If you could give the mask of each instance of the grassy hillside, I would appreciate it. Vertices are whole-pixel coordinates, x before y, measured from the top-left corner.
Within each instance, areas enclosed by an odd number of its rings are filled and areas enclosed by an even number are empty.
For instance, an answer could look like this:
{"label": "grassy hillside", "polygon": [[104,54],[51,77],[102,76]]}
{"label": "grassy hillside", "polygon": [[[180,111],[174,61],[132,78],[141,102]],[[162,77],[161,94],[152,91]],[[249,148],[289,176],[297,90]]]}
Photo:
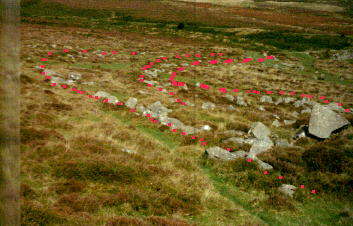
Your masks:
{"label": "grassy hillside", "polygon": [[[282,119],[292,119],[291,113],[298,110],[291,105],[268,105],[260,103],[258,95],[241,93],[251,104],[247,106],[236,106],[234,113],[225,110],[230,103],[217,89],[206,92],[190,85],[198,82],[210,84],[214,87],[267,90],[303,93],[309,93],[316,97],[323,95],[332,102],[340,102],[346,108],[353,108],[352,60],[337,61],[330,57],[334,53],[352,48],[352,20],[343,14],[305,16],[305,12],[280,11],[231,7],[216,11],[212,5],[196,4],[197,16],[190,5],[157,1],[81,1],[22,0],[22,66],[21,83],[22,221],[23,225],[279,225],[352,225],[353,213],[352,198],[353,129],[351,125],[324,141],[307,138],[295,142],[303,149],[274,147],[258,157],[275,168],[266,176],[256,163],[242,159],[231,161],[219,161],[204,158],[204,150],[210,146],[230,147],[232,152],[240,149],[248,151],[249,145],[226,144],[221,141],[230,137],[223,132],[232,129],[248,132],[252,122],[261,121],[270,128],[274,139],[281,138],[290,139],[298,127],[308,123],[309,113],[300,114],[293,126],[271,127],[275,113]],[[266,54],[277,56],[274,61],[209,65],[197,67],[188,66],[177,78],[188,83],[188,90],[177,87],[165,88],[175,93],[174,97],[149,87],[137,80],[143,66],[162,56],[167,56],[169,64],[191,63],[196,60],[195,53],[201,53],[203,62],[213,59],[212,53],[223,53],[222,59],[234,58],[238,62],[247,57],[258,59]],[[146,106],[158,101],[173,111],[168,115],[197,128],[207,124],[213,129],[196,135],[207,140],[207,147],[187,136],[171,132],[167,126],[152,123],[145,117],[132,113],[124,106],[113,106],[71,91],[72,87],[93,94],[98,91],[106,91],[125,103],[129,97],[135,97]],[[69,72],[82,73],[82,80],[91,84],[78,83],[65,89],[59,86],[53,87],[34,67],[42,64],[66,78]],[[298,185],[305,184],[305,188],[297,190],[293,199],[277,192],[281,183]],[[171,72],[177,70],[177,66],[170,66],[155,79],[161,84],[167,83]],[[218,104],[214,111],[201,109],[201,104],[208,101]],[[184,106],[170,101],[175,97],[193,103],[196,107]],[[192,54],[190,58],[176,59],[175,54]],[[179,22],[185,22],[185,29],[175,29]],[[344,113],[345,117],[352,123],[353,113]],[[125,153],[122,149],[135,150],[136,154]],[[257,111],[258,105],[263,105],[267,111]],[[84,49],[88,50],[85,58],[80,52]],[[108,51],[108,56],[102,56],[101,51]],[[47,57],[48,62],[41,62],[42,57]],[[111,50],[117,50],[118,54],[112,55]],[[272,95],[276,101],[281,95]],[[163,69],[157,62],[155,68]],[[136,57],[130,54],[136,50]]]}

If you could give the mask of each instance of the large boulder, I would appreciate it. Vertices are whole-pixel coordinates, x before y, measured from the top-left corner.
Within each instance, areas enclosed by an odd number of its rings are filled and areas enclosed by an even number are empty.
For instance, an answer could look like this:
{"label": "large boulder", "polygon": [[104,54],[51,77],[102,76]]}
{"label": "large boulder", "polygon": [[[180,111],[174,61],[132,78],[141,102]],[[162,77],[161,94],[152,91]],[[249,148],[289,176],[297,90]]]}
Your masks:
{"label": "large boulder", "polygon": [[261,139],[262,139],[269,136],[271,132],[263,123],[259,122],[254,122],[252,126],[249,131],[249,135],[250,134],[252,133],[256,138]]}
{"label": "large boulder", "polygon": [[349,121],[337,113],[333,111],[329,108],[325,106],[319,105],[321,104],[316,104],[313,108],[310,119],[309,124],[309,133],[319,138],[328,138],[331,134],[334,131],[344,126],[349,124]]}
{"label": "large boulder", "polygon": [[255,156],[261,153],[266,151],[271,148],[274,144],[272,140],[270,138],[266,137],[262,139],[256,139],[251,148],[250,149],[249,154],[253,156]]}

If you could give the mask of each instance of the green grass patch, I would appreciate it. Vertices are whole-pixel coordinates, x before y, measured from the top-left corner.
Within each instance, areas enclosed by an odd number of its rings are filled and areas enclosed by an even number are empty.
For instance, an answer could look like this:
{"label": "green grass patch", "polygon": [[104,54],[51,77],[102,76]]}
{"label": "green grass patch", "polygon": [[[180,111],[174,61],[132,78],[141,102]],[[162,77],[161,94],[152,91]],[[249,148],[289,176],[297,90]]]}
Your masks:
{"label": "green grass patch", "polygon": [[282,49],[295,51],[316,50],[328,48],[331,49],[341,49],[350,46],[349,38],[345,37],[334,36],[319,34],[321,35],[309,35],[297,33],[282,31],[274,31],[270,32],[262,32],[254,34],[243,35],[242,37],[258,42],[268,45],[273,46],[279,49]]}
{"label": "green grass patch", "polygon": [[180,137],[175,136],[171,136],[166,133],[161,131],[157,128],[146,127],[146,126],[141,125],[137,125],[136,128],[142,132],[147,134],[157,140],[164,144],[164,145],[170,149],[175,149],[181,142],[181,141]]}

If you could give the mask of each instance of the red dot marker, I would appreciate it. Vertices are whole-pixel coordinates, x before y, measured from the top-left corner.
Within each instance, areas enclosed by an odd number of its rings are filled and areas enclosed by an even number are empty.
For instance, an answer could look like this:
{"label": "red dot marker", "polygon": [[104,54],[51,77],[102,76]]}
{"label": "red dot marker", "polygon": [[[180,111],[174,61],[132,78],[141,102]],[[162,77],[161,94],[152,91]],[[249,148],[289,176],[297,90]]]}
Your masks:
{"label": "red dot marker", "polygon": [[106,52],[102,52],[102,55],[106,56],[104,55],[108,54]]}
{"label": "red dot marker", "polygon": [[278,176],[279,179],[282,179],[284,177],[282,176]]}
{"label": "red dot marker", "polygon": [[67,53],[67,52],[70,50],[66,49],[63,51]]}
{"label": "red dot marker", "polygon": [[52,83],[52,86],[56,86],[56,83]]}
{"label": "red dot marker", "polygon": [[202,145],[206,146],[204,145],[208,144],[206,142],[202,142]]}
{"label": "red dot marker", "polygon": [[92,95],[87,96],[91,99],[92,99]]}
{"label": "red dot marker", "polygon": [[292,91],[291,90],[290,95],[293,95],[296,94]]}
{"label": "red dot marker", "polygon": [[186,132],[183,132],[180,134],[185,135],[186,135]]}
{"label": "red dot marker", "polygon": [[47,61],[47,59],[46,58],[42,58],[42,61]]}
{"label": "red dot marker", "polygon": [[304,189],[305,186],[304,185],[300,185],[300,188]]}
{"label": "red dot marker", "polygon": [[250,158],[246,160],[249,162],[252,162],[252,159]]}
{"label": "red dot marker", "polygon": [[268,173],[268,171],[265,170],[264,173],[266,176]]}
{"label": "red dot marker", "polygon": [[166,124],[170,127],[172,126],[171,123]]}
{"label": "red dot marker", "polygon": [[83,54],[87,53],[87,50],[82,50],[82,53],[85,53]]}
{"label": "red dot marker", "polygon": [[237,89],[232,90],[235,92],[236,92],[240,91]]}
{"label": "red dot marker", "polygon": [[40,65],[40,68],[44,68],[44,65]]}
{"label": "red dot marker", "polygon": [[147,113],[146,117],[150,117],[152,115],[148,114]]}
{"label": "red dot marker", "polygon": [[95,96],[95,99],[99,99],[99,97],[97,96]]}
{"label": "red dot marker", "polygon": [[170,92],[169,95],[174,95],[174,93],[172,92]]}
{"label": "red dot marker", "polygon": [[116,50],[113,50],[112,53],[113,54],[115,55],[117,52]]}
{"label": "red dot marker", "polygon": [[312,194],[316,194],[316,190],[314,188],[311,192]]}
{"label": "red dot marker", "polygon": [[196,139],[196,137],[194,136],[190,137],[193,139]]}

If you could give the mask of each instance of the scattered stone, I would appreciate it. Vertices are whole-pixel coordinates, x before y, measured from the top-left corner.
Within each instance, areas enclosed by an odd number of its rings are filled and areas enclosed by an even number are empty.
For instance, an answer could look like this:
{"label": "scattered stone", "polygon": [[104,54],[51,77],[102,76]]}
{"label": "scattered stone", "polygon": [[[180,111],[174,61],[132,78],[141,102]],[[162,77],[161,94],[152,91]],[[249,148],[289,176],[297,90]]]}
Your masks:
{"label": "scattered stone", "polygon": [[292,116],[296,118],[299,116],[299,113],[295,111],[291,113]]}
{"label": "scattered stone", "polygon": [[260,98],[260,102],[265,103],[273,103],[272,97],[270,96],[263,96]]}
{"label": "scattered stone", "polygon": [[301,112],[301,114],[307,113],[311,113],[313,111],[311,109],[307,107],[308,108],[303,109]]}
{"label": "scattered stone", "polygon": [[181,130],[186,133],[186,135],[194,134],[200,132],[198,131],[201,131],[196,128],[189,126],[185,126],[185,125],[181,127]]}
{"label": "scattered stone", "polygon": [[138,100],[136,98],[132,98],[130,97],[126,103],[125,105],[131,109],[135,108],[136,105]]}
{"label": "scattered stone", "polygon": [[280,99],[279,97],[275,103],[277,105],[281,103],[283,103],[284,100],[281,96]]}
{"label": "scattered stone", "polygon": [[202,109],[214,109],[216,107],[214,103],[210,102],[207,102],[202,104]]}
{"label": "scattered stone", "polygon": [[209,131],[212,129],[209,125],[205,125],[201,127],[202,130]]}
{"label": "scattered stone", "polygon": [[152,70],[154,71],[150,70],[146,70],[145,73],[146,76],[154,77],[154,78],[158,77],[158,75],[157,70]]}
{"label": "scattered stone", "polygon": [[66,80],[63,79],[58,77],[52,76],[50,78],[51,83],[62,84],[66,84],[67,83]]}
{"label": "scattered stone", "polygon": [[296,99],[292,97],[287,97],[285,98],[284,99],[284,103],[287,104],[295,101]]}
{"label": "scattered stone", "polygon": [[83,85],[94,85],[96,83],[92,82],[82,82]]}
{"label": "scattered stone", "polygon": [[131,154],[135,154],[138,153],[134,150],[127,149],[123,148],[122,150],[121,148],[121,151],[126,152]]}
{"label": "scattered stone", "polygon": [[303,138],[307,136],[308,128],[308,126],[301,126],[296,132],[293,138],[294,139],[298,139]]}
{"label": "scattered stone", "polygon": [[271,132],[263,123],[259,122],[254,122],[248,133],[250,134],[252,133],[255,137],[259,139],[263,139],[269,136]]}
{"label": "scattered stone", "polygon": [[333,111],[329,108],[325,106],[319,105],[321,104],[316,104],[313,108],[310,119],[309,124],[309,133],[317,137],[322,138],[328,138],[332,132],[344,126],[349,124],[349,121],[337,113]]}
{"label": "scattered stone", "polygon": [[142,90],[139,90],[138,93],[144,95],[148,93]]}
{"label": "scattered stone", "polygon": [[160,101],[158,101],[154,103],[147,107],[152,111],[153,114],[152,117],[157,117],[159,118],[161,116],[165,116],[169,113],[173,111],[169,109],[162,105]]}
{"label": "scattered stone", "polygon": [[255,160],[258,164],[259,168],[262,170],[272,170],[273,168],[273,166],[269,165],[271,164],[266,163],[261,160],[257,158],[255,158]]}
{"label": "scattered stone", "polygon": [[295,186],[288,184],[283,184],[279,187],[279,191],[286,195],[291,196],[289,197],[293,197],[294,191],[295,193],[296,188]]}
{"label": "scattered stone", "polygon": [[102,91],[99,91],[92,96],[98,96],[100,98],[106,98],[108,99],[108,103],[115,104],[117,104],[119,102],[117,98],[114,96],[113,96],[106,92]]}
{"label": "scattered stone", "polygon": [[136,111],[142,113],[147,109],[143,106],[144,105],[139,104],[138,106],[137,104]]}
{"label": "scattered stone", "polygon": [[156,81],[152,81],[154,80],[149,81],[147,80],[142,81],[147,84],[157,85],[159,83]]}
{"label": "scattered stone", "polygon": [[287,125],[291,125],[295,123],[297,121],[295,120],[284,120],[284,124]]}
{"label": "scattered stone", "polygon": [[280,127],[281,125],[281,123],[276,119],[275,119],[272,124],[272,126],[276,127]]}
{"label": "scattered stone", "polygon": [[261,111],[265,111],[265,108],[263,106],[259,106],[258,109]]}
{"label": "scattered stone", "polygon": [[229,105],[227,108],[228,111],[235,111],[236,109],[233,105]]}
{"label": "scattered stone", "polygon": [[226,150],[221,148],[217,146],[214,146],[209,148],[205,151],[205,155],[209,158],[216,159],[229,160],[233,160],[237,158],[237,155],[235,155]]}
{"label": "scattered stone", "polygon": [[66,81],[67,85],[71,85],[75,84],[75,81],[73,80],[68,80]]}
{"label": "scattered stone", "polygon": [[239,96],[237,96],[237,100],[236,103],[241,106],[247,106],[247,103],[245,101],[243,97]]}
{"label": "scattered stone", "polygon": [[235,96],[230,95],[226,95],[225,97],[228,101],[233,102],[235,98],[233,97]]}
{"label": "scattered stone", "polygon": [[276,119],[280,119],[280,117],[278,115],[274,114],[273,115]]}

